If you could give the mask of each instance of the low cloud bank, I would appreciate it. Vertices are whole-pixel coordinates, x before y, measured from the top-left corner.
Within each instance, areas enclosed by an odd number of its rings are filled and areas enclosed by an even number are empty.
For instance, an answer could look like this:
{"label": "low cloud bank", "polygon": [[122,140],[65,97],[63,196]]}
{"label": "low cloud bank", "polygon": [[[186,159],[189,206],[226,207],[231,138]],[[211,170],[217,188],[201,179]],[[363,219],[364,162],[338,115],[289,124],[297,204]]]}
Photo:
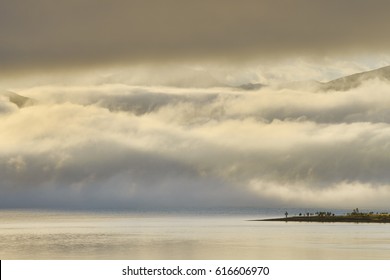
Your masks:
{"label": "low cloud bank", "polygon": [[390,157],[390,115],[388,111],[390,103],[390,85],[383,81],[371,80],[352,90],[326,92],[304,89],[279,89],[265,88],[251,92],[229,88],[142,87],[113,84],[72,87],[51,86],[20,89],[17,93],[37,100],[33,106],[18,108],[6,98],[0,98],[0,202],[3,207],[123,208],[146,207],[257,206],[261,207],[286,206],[386,208],[390,197]]}

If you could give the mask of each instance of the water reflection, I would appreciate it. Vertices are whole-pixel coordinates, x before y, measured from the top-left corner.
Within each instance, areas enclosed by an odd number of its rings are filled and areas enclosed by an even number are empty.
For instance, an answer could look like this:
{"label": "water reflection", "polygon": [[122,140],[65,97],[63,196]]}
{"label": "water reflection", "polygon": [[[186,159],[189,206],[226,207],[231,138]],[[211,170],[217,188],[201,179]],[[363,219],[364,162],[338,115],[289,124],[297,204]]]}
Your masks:
{"label": "water reflection", "polygon": [[268,222],[251,222],[247,219],[259,218],[258,214],[243,213],[239,214],[207,213],[159,213],[105,212],[54,212],[32,211],[0,211],[0,259],[7,259],[390,259],[390,224],[327,224]]}

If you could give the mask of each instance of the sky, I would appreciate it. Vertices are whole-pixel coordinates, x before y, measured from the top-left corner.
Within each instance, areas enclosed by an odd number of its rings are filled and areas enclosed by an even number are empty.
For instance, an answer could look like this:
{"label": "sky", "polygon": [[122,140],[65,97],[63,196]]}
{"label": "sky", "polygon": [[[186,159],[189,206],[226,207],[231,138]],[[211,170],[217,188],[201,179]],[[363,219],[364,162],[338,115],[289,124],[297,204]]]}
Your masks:
{"label": "sky", "polygon": [[[387,209],[390,196],[390,145],[389,82],[382,79],[370,79],[346,90],[321,90],[321,84],[337,78],[390,65],[390,40],[386,32],[390,28],[389,1],[334,0],[254,1],[120,0],[18,1],[2,0],[0,8],[0,208],[42,208],[95,209],[181,207],[289,207]],[[24,107],[18,107],[8,96],[10,91],[30,99]],[[261,84],[256,90],[245,90],[239,86],[247,84]]]}

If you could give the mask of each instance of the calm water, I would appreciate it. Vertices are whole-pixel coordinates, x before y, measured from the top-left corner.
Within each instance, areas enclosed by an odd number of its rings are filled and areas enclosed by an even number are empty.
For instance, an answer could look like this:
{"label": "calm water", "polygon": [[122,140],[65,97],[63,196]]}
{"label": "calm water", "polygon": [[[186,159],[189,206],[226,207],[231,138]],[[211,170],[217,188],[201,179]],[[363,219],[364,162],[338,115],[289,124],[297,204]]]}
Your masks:
{"label": "calm water", "polygon": [[0,210],[0,259],[390,259],[390,224],[330,224],[310,223],[258,222],[248,221],[248,219],[281,216],[282,211],[271,210],[180,212],[76,212],[10,211]]}

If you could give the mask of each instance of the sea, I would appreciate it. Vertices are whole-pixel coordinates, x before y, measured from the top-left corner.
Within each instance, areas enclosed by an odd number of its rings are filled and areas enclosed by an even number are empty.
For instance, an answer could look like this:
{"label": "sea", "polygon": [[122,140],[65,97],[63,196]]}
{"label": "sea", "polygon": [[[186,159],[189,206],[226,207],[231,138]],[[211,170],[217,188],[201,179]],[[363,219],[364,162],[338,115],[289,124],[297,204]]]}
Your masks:
{"label": "sea", "polygon": [[[49,210],[0,210],[0,259],[5,260],[19,259],[78,260],[86,259],[97,260],[213,260],[247,260],[251,259],[274,260],[367,260],[390,259],[390,224],[285,222],[253,221],[258,219],[282,217],[286,210],[291,214],[306,213],[307,209],[286,209],[223,208],[219,209],[132,210],[111,211],[71,211]],[[335,214],[344,214],[343,210],[337,210]]]}

